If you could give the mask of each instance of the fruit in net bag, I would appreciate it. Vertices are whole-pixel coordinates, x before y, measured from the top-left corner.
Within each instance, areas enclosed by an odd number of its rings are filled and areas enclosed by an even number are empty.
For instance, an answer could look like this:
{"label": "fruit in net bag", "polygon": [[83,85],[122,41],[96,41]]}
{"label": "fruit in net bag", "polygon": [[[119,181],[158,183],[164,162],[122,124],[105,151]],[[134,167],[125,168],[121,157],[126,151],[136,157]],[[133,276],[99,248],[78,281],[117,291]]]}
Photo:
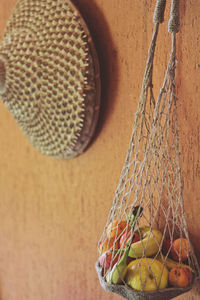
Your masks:
{"label": "fruit in net bag", "polygon": [[149,258],[144,258],[140,259],[137,259],[128,264],[127,271],[125,278],[125,281],[128,285],[129,286],[136,290],[141,291],[154,291],[160,289],[166,288],[168,284],[168,271],[166,267],[159,261],[155,259]]}

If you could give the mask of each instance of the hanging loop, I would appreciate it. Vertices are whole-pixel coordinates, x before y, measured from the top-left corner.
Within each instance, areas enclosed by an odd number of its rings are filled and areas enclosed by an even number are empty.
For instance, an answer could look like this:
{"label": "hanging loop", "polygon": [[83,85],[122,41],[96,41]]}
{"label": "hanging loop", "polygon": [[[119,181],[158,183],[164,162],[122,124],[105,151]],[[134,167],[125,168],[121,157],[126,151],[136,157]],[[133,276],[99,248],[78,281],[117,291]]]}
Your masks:
{"label": "hanging loop", "polygon": [[170,19],[168,25],[168,31],[171,33],[177,33],[179,30],[180,21],[179,18],[179,0],[172,0],[171,3]]}
{"label": "hanging loop", "polygon": [[154,24],[162,23],[164,20],[164,13],[166,4],[166,0],[157,0],[155,9],[153,19]]}

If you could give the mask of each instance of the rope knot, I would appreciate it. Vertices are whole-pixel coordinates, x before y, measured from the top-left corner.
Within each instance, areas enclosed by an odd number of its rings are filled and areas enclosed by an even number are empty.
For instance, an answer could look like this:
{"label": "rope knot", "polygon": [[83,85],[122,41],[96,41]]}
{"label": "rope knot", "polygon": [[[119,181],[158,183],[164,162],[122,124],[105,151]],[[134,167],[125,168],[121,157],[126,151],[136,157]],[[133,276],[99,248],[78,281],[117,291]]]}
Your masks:
{"label": "rope knot", "polygon": [[166,4],[166,0],[157,0],[155,9],[153,19],[154,24],[159,24],[163,22],[164,20],[164,13]]}
{"label": "rope knot", "polygon": [[170,19],[168,25],[168,31],[171,33],[177,33],[179,30],[180,21],[179,20],[179,0],[172,0],[171,10],[170,15]]}

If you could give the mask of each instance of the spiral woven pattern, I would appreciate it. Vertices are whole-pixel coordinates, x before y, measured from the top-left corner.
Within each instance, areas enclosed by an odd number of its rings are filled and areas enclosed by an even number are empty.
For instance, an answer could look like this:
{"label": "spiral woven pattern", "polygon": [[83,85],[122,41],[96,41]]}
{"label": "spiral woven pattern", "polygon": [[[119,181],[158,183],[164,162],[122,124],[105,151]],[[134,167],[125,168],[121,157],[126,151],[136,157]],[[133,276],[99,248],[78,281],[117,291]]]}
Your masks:
{"label": "spiral woven pattern", "polygon": [[34,146],[42,153],[60,158],[70,158],[82,153],[88,144],[93,134],[97,122],[99,103],[99,68],[95,50],[88,30],[78,11],[69,0],[20,0],[16,6],[6,28],[0,50],[1,72],[1,98],[15,118],[25,134]]}

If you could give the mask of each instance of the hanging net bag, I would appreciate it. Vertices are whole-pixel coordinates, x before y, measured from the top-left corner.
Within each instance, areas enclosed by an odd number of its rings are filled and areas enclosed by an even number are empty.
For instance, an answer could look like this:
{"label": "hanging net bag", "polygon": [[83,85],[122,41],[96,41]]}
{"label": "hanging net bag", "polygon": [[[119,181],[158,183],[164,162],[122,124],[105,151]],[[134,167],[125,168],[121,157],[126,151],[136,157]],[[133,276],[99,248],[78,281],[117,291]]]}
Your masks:
{"label": "hanging net bag", "polygon": [[145,71],[141,93],[133,127],[131,139],[119,182],[105,228],[98,244],[99,257],[96,266],[101,285],[105,290],[118,294],[127,299],[170,299],[190,290],[199,275],[199,268],[188,234],[183,205],[177,118],[175,74],[176,60],[176,36],[179,26],[179,5],[178,0],[172,0],[169,24],[169,31],[172,37],[172,44],[169,62],[165,74],[163,84],[157,98],[154,97],[152,76],[153,72],[153,62],[159,25],[164,20],[165,0],[157,0],[154,16],[154,29]]}

